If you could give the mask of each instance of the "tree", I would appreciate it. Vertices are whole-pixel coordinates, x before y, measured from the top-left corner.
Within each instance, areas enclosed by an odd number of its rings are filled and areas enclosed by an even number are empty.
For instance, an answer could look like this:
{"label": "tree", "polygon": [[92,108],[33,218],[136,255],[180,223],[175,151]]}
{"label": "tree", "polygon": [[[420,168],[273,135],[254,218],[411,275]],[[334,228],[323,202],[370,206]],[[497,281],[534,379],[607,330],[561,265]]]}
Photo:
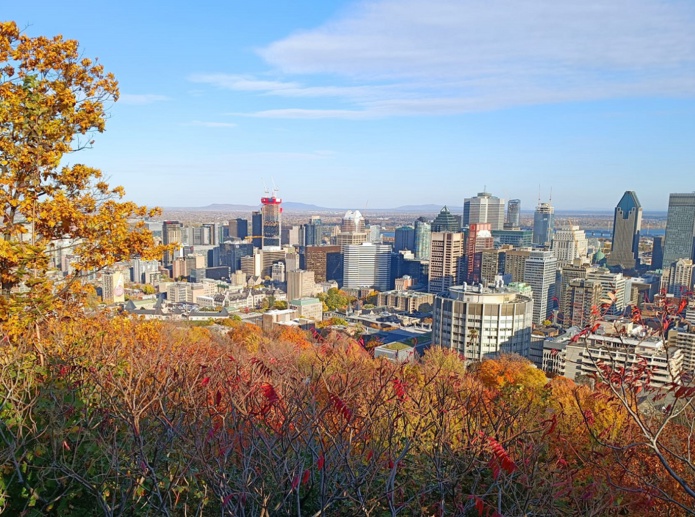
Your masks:
{"label": "tree", "polygon": [[[106,118],[105,104],[118,98],[116,79],[96,61],[81,57],[76,40],[64,40],[62,36],[31,38],[21,33],[13,21],[0,24],[0,204],[3,208],[0,224],[0,322],[15,319],[36,321],[55,310],[78,290],[79,283],[74,281],[86,273],[129,258],[136,253],[146,259],[161,256],[162,249],[153,246],[151,235],[142,222],[132,225],[127,220],[159,213],[120,199],[125,195],[122,187],[110,187],[99,170],[82,164],[65,164],[66,155],[92,146],[92,134],[104,131]],[[67,248],[75,258],[73,275],[57,283],[51,280],[51,255]]]}

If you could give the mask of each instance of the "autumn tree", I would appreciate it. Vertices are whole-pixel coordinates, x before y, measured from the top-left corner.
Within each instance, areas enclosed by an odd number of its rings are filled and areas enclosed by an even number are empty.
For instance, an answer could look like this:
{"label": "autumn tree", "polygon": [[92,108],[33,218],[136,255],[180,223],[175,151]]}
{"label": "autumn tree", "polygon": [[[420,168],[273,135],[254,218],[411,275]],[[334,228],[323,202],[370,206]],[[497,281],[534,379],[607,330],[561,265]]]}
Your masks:
{"label": "autumn tree", "polygon": [[[35,321],[58,307],[58,300],[79,284],[73,281],[88,272],[97,270],[137,254],[151,259],[161,252],[152,245],[151,235],[141,222],[131,226],[128,220],[155,214],[144,207],[123,200],[123,188],[109,186],[99,170],[80,163],[68,163],[67,158],[70,154],[91,146],[93,135],[105,131],[106,105],[119,98],[116,79],[96,61],[82,57],[76,41],[55,37],[30,37],[20,32],[14,22],[0,24],[0,204],[3,208],[0,224],[0,322],[21,317]],[[71,276],[56,283],[51,260],[54,253],[67,250],[75,257]]]}

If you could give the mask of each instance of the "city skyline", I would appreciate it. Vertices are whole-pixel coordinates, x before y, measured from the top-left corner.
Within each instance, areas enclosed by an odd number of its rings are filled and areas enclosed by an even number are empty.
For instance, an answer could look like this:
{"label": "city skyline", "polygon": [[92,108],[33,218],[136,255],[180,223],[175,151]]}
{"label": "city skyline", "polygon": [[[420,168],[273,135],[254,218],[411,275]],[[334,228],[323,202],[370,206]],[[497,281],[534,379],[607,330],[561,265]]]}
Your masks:
{"label": "city skyline", "polygon": [[[277,183],[283,199],[326,207],[365,206],[384,208],[427,203],[456,206],[484,189],[503,199],[521,199],[525,211],[535,206],[539,195],[559,209],[611,210],[620,191],[636,190],[645,211],[666,211],[669,193],[691,191],[679,184],[695,170],[695,37],[692,33],[695,9],[690,3],[643,0],[598,3],[594,8],[580,2],[553,4],[529,0],[522,5],[498,1],[490,4],[380,0],[368,3],[332,0],[287,5],[277,1],[202,9],[172,1],[166,8],[129,2],[74,11],[50,2],[5,6],[5,18],[15,20],[28,36],[60,34],[79,41],[84,57],[96,57],[120,81],[121,99],[110,108],[106,134],[96,135],[94,148],[66,160],[100,167],[111,183],[124,185],[128,199],[151,205],[193,207],[217,203],[256,203],[266,185]],[[620,180],[620,188],[604,188]]]}

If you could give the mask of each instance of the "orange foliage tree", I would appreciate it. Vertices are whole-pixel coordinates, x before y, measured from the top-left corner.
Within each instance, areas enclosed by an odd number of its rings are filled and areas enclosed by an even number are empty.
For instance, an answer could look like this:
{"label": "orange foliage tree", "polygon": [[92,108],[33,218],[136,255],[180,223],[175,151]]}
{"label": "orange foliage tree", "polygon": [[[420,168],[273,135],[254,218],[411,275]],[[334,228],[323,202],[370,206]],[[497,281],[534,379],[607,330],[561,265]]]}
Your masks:
{"label": "orange foliage tree", "polygon": [[[104,131],[106,118],[105,103],[118,99],[116,79],[97,62],[81,56],[77,42],[61,38],[29,37],[21,33],[14,22],[0,23],[0,205],[4,207],[0,223],[0,322],[15,319],[37,320],[58,308],[57,299],[66,298],[74,280],[82,275],[138,254],[147,257],[158,256],[162,251],[152,246],[151,236],[142,223],[131,225],[127,219],[155,214],[145,208],[120,199],[125,195],[121,187],[112,188],[103,179],[100,171],[82,164],[62,165],[65,155],[92,145],[92,134]],[[69,248],[75,257],[74,274],[57,285],[51,279],[51,254],[62,248]]]}

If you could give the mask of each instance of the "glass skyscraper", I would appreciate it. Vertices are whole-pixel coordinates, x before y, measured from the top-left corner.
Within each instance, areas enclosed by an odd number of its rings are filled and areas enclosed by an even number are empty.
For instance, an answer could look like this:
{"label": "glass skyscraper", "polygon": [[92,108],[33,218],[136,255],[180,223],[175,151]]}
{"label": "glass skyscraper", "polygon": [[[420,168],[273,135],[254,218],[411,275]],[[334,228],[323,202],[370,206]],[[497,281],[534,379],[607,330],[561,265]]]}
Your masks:
{"label": "glass skyscraper", "polygon": [[665,243],[663,257],[663,267],[668,268],[679,259],[693,259],[693,242],[695,234],[695,193],[671,193],[669,199],[667,222],[665,236]]}

